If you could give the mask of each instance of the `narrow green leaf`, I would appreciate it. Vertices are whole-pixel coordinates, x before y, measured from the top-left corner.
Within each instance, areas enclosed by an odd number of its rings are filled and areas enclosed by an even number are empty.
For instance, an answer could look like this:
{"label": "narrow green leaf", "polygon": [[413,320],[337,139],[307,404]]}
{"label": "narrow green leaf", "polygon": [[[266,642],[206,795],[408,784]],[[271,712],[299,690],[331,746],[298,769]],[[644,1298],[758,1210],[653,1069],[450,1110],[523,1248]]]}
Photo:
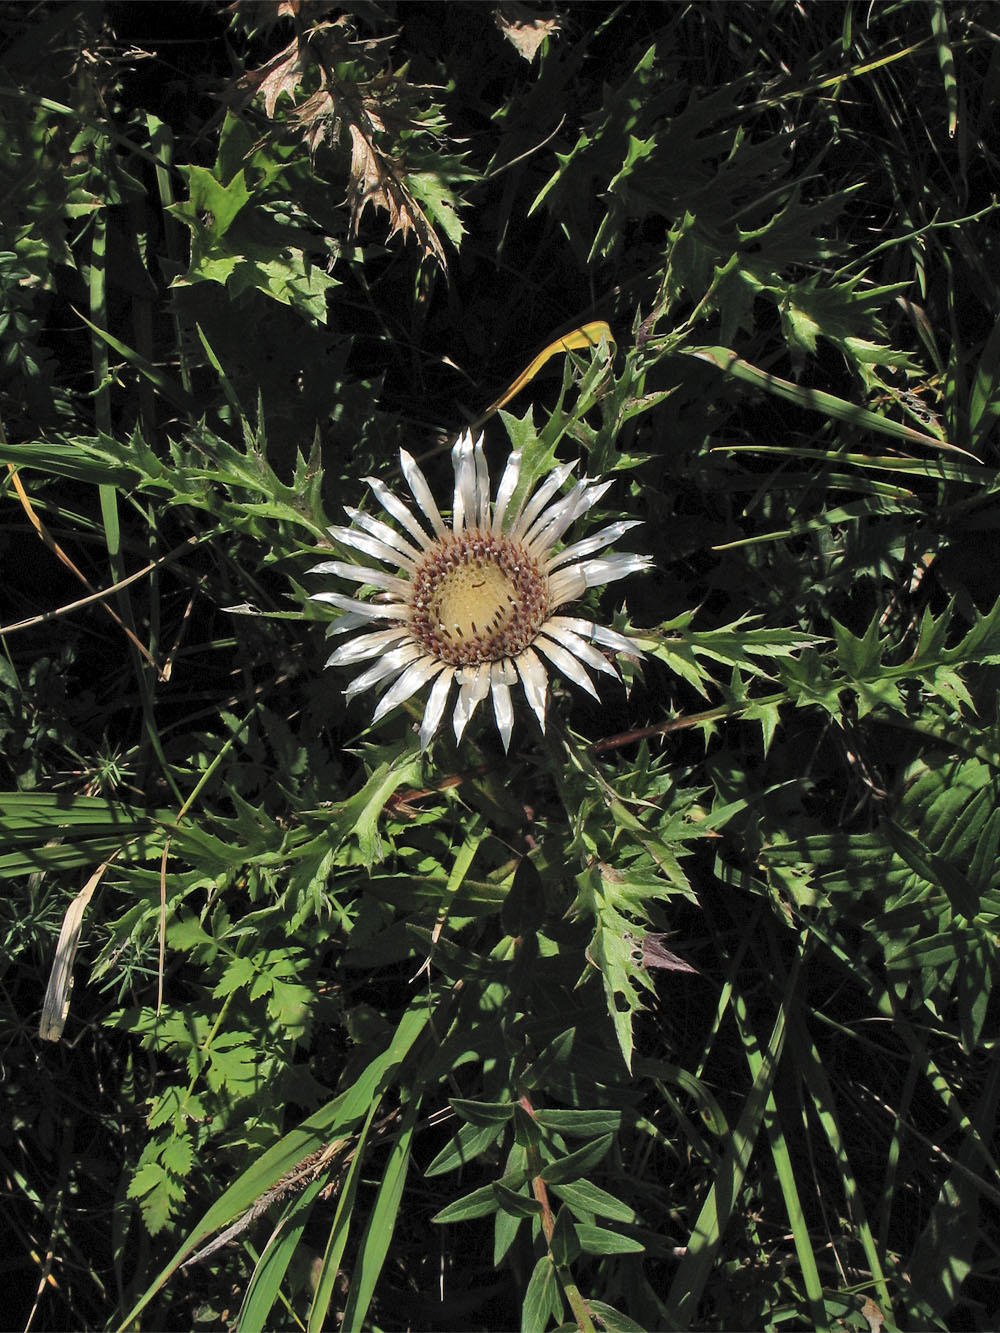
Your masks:
{"label": "narrow green leaf", "polygon": [[535,1121],[534,1116],[520,1104],[514,1104],[513,1125],[515,1141],[520,1147],[537,1147],[541,1142],[541,1132]]}
{"label": "narrow green leaf", "polygon": [[93,333],[136,368],[149,382],[153,384],[166,399],[184,412],[189,419],[197,421],[201,414],[198,402],[147,359],[105,330],[96,325],[80,312],[74,312],[86,323]]}
{"label": "narrow green leaf", "polygon": [[639,1241],[631,1237],[593,1225],[576,1223],[574,1227],[581,1249],[587,1253],[597,1255],[636,1253],[644,1252],[645,1246]]}
{"label": "narrow green leaf", "polygon": [[498,1204],[506,1212],[515,1217],[522,1218],[536,1216],[542,1212],[542,1205],[540,1201],[519,1191],[508,1188],[500,1182],[496,1182],[491,1186]]}
{"label": "narrow green leaf", "polygon": [[497,1211],[499,1204],[496,1188],[500,1186],[509,1191],[518,1191],[528,1178],[526,1171],[510,1172],[498,1182],[491,1183],[471,1192],[440,1210],[432,1219],[435,1223],[446,1224],[488,1215]]}
{"label": "narrow green leaf", "polygon": [[579,1215],[580,1212],[602,1216],[617,1221],[634,1222],[638,1219],[633,1208],[601,1188],[586,1180],[552,1184],[553,1192],[562,1199]]}
{"label": "narrow green leaf", "polygon": [[[375,1205],[369,1217],[353,1272],[342,1320],[344,1329],[359,1328],[363,1326],[394,1233],[409,1164],[413,1137],[420,1107],[420,1099],[416,1098],[408,1105],[399,1131],[394,1141],[379,1189]],[[325,1325],[326,1309],[316,1324],[317,1333]]]}
{"label": "narrow green leaf", "polygon": [[358,1134],[348,1172],[338,1195],[335,1213],[329,1231],[321,1266],[315,1285],[308,1320],[309,1329],[321,1328],[331,1300],[354,1217],[357,1192],[362,1175],[362,1165],[365,1159],[368,1137],[380,1103],[375,1099],[370,1107],[364,1123]]}
{"label": "narrow green leaf", "polygon": [[889,1290],[882,1268],[880,1254],[869,1224],[860,1187],[857,1180],[840,1131],[835,1097],[819,1052],[808,1033],[800,1010],[794,1010],[790,1018],[789,1039],[792,1048],[791,1055],[807,1089],[824,1132],[837,1161],[839,1176],[869,1267],[876,1284],[876,1294],[884,1311],[889,1312],[892,1308]]}
{"label": "narrow green leaf", "polygon": [[[793,1163],[787,1146],[773,1089],[769,1089],[766,1097],[764,1123],[778,1180],[783,1196],[812,1319],[818,1328],[823,1324],[822,1285],[799,1195]],[[736,993],[733,1004],[733,1012],[740,1029],[743,1049],[752,1075],[756,1081],[765,1059],[749,1026],[747,1009],[742,997]],[[786,982],[782,1009],[794,1009],[795,998],[794,989],[798,974],[797,966]],[[799,938],[799,958],[805,958],[807,951],[805,939]]]}
{"label": "narrow green leaf", "polygon": [[563,1311],[553,1261],[547,1253],[537,1261],[526,1290],[522,1307],[521,1333],[544,1333],[551,1318],[561,1319]]}
{"label": "narrow green leaf", "polygon": [[546,1164],[542,1172],[542,1178],[546,1183],[555,1185],[576,1180],[585,1175],[604,1158],[614,1139],[612,1133],[600,1137],[571,1154]]}
{"label": "narrow green leaf", "polygon": [[647,1333],[642,1327],[613,1307],[601,1301],[590,1298],[587,1303],[591,1312],[609,1333]]}
{"label": "narrow green leaf", "polygon": [[617,1132],[621,1124],[621,1110],[581,1110],[542,1109],[534,1111],[535,1122],[542,1127],[568,1136],[591,1138],[601,1134]]}
{"label": "narrow green leaf", "polygon": [[514,1240],[523,1219],[498,1208],[494,1223],[494,1246],[493,1259],[494,1267],[498,1267],[508,1252]]}
{"label": "narrow green leaf", "polygon": [[736,1205],[761,1127],[769,1093],[773,1085],[784,1043],[785,1011],[782,1007],[777,1017],[760,1070],[715,1172],[714,1178],[690,1233],[684,1254],[675,1273],[666,1304],[672,1321],[683,1327],[691,1322],[712,1268],[723,1234]]}
{"label": "narrow green leaf", "polygon": [[822,412],[839,420],[908,442],[960,454],[976,464],[980,461],[966,451],[946,441],[927,435],[825,392],[804,387],[782,379],[747,362],[728,348],[719,347],[683,348],[677,349],[683,354],[708,362],[729,374],[799,406]]}
{"label": "narrow green leaf", "polygon": [[448,1205],[433,1216],[432,1222],[442,1225],[464,1221],[490,1215],[496,1212],[501,1205],[496,1192],[494,1183],[492,1183],[477,1189]]}
{"label": "narrow green leaf", "polygon": [[514,1114],[514,1102],[480,1102],[466,1099],[452,1098],[449,1103],[459,1116],[468,1123],[481,1126],[505,1124]]}
{"label": "narrow green leaf", "polygon": [[97,457],[90,457],[84,442],[65,445],[41,440],[17,443],[10,443],[0,439],[0,462],[20,468],[31,468],[41,472],[75,481],[98,485],[106,484],[123,488],[134,484],[138,474],[136,470],[123,464],[112,463]]}
{"label": "narrow green leaf", "polygon": [[567,1268],[580,1254],[580,1244],[576,1234],[570,1209],[564,1205],[558,1210],[549,1246],[553,1259],[558,1268]]}
{"label": "narrow green leaf", "polygon": [[953,139],[956,133],[958,121],[959,96],[954,59],[948,33],[948,16],[943,0],[931,0],[931,25],[943,81],[948,111],[948,133]]}
{"label": "narrow green leaf", "polygon": [[545,900],[542,882],[537,868],[531,859],[526,856],[521,858],[501,910],[501,926],[505,933],[514,938],[533,934],[541,927],[545,912]]}
{"label": "narrow green leaf", "polygon": [[236,1323],[237,1333],[263,1333],[277,1299],[289,1265],[293,1258],[310,1215],[315,1199],[324,1186],[325,1179],[321,1176],[306,1186],[301,1195],[290,1200],[284,1209],[263,1251],[257,1260]]}
{"label": "narrow green leaf", "polygon": [[494,1123],[484,1125],[465,1124],[460,1127],[450,1142],[435,1157],[425,1170],[425,1175],[429,1177],[445,1173],[471,1161],[497,1140],[504,1131],[504,1123]]}

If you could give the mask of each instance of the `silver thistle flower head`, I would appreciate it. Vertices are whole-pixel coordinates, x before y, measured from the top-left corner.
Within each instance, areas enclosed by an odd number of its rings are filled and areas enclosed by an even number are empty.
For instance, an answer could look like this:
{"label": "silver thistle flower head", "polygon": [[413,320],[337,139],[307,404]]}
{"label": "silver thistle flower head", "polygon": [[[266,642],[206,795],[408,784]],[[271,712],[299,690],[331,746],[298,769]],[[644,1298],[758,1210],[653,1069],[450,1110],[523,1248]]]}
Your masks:
{"label": "silver thistle flower head", "polygon": [[597,698],[588,669],[619,676],[600,648],[636,655],[639,651],[626,636],[583,619],[555,613],[586,590],[648,568],[650,558],[632,553],[593,557],[638,523],[623,519],[557,550],[562,535],[601,498],[610,485],[583,478],[564,495],[558,494],[576,463],[557,465],[534,492],[513,503],[520,477],[521,451],[509,455],[494,503],[482,441],[464,431],[452,449],[455,480],[451,524],[445,524],[422,471],[406,451],[400,450],[402,473],[431,532],[381,480],[366,478],[378,502],[399,527],[345,505],[353,526],[328,529],[334,540],[389,569],[336,560],[324,561],[309,572],[332,575],[383,590],[372,602],[325,591],[312,597],[343,612],[330,631],[334,635],[361,629],[333,652],[326,665],[337,667],[372,662],[346,689],[347,698],[389,680],[372,716],[374,723],[432,681],[420,729],[421,748],[426,749],[441,723],[453,682],[458,688],[452,719],[457,742],[481,700],[491,694],[496,722],[506,751],[514,724],[511,688],[518,680],[543,732],[546,723],[547,663]]}

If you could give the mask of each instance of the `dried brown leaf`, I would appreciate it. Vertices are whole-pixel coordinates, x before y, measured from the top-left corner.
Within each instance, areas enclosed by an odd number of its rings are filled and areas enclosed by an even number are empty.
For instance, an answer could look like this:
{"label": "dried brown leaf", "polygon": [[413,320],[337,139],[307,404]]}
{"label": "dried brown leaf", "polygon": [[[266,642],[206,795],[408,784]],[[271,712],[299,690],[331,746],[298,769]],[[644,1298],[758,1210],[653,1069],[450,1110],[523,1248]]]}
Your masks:
{"label": "dried brown leaf", "polygon": [[[262,33],[269,33],[284,18],[296,19],[304,8],[303,0],[233,0],[227,7],[229,13],[240,16],[245,26],[251,30]],[[315,0],[310,0],[310,8],[314,16],[317,10],[325,12],[333,6],[322,4],[317,4]]]}
{"label": "dried brown leaf", "polygon": [[[308,75],[314,82],[318,74],[320,87],[292,109],[292,119],[313,158],[324,143],[335,144],[349,136],[350,154],[346,198],[355,232],[369,204],[389,215],[390,235],[415,236],[425,257],[432,257],[445,269],[446,259],[441,240],[406,181],[405,164],[391,153],[391,147],[405,130],[421,128],[421,117],[413,110],[432,89],[407,82],[404,71],[383,70],[367,80],[347,84],[337,77],[336,68],[341,61],[387,56],[396,38],[351,39],[347,19],[318,23],[307,32],[299,35],[260,69],[246,71],[233,85],[246,97],[261,96],[268,117],[273,117],[278,99],[285,93],[295,102],[296,92]],[[384,136],[390,148],[379,141]]]}
{"label": "dried brown leaf", "polygon": [[266,113],[272,119],[278,98],[285,92],[294,102],[296,89],[300,83],[304,72],[311,60],[302,41],[296,38],[277,55],[258,70],[247,71],[238,82],[239,86],[245,88],[253,95],[261,95]]}
{"label": "dried brown leaf", "polygon": [[880,1333],[885,1317],[880,1308],[871,1297],[866,1297],[862,1309],[862,1313],[869,1325],[870,1333]]}
{"label": "dried brown leaf", "polygon": [[402,176],[387,157],[376,148],[372,140],[359,124],[353,123],[349,126],[352,143],[352,157],[348,187],[352,226],[356,231],[365,208],[370,204],[387,212],[391,223],[390,236],[399,232],[405,239],[410,232],[414,233],[426,257],[433,256],[445,269],[446,260],[442,246],[431,224],[415,199],[407,189]]}
{"label": "dried brown leaf", "polygon": [[543,40],[561,30],[561,19],[553,12],[532,10],[515,0],[510,1],[494,8],[494,23],[520,55],[530,63],[534,58]]}
{"label": "dried brown leaf", "polygon": [[625,932],[623,939],[631,949],[634,961],[641,964],[645,968],[661,968],[667,970],[691,973],[697,973],[697,969],[692,966],[664,947],[662,942],[670,936],[663,933],[648,932],[640,936],[634,936],[629,932]]}

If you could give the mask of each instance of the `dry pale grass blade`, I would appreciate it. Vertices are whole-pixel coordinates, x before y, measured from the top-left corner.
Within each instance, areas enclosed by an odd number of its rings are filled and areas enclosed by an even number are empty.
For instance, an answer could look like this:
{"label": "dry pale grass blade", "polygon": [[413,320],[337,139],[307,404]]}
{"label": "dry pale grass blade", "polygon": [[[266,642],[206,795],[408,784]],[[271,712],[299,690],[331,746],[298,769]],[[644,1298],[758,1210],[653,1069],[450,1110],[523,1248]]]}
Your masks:
{"label": "dry pale grass blade", "polygon": [[[119,581],[104,589],[97,590],[84,597],[50,611],[43,612],[29,618],[0,627],[0,637],[24,629],[32,628],[76,611],[103,600],[120,590],[141,579],[161,566],[170,563],[191,547],[197,544],[203,538],[196,536],[192,536],[169,552]],[[161,675],[166,680],[166,668]]]}
{"label": "dry pale grass blade", "polygon": [[[105,594],[98,593],[85,575],[54,539],[36,513],[13,464],[8,464],[8,469],[15,490],[27,517],[43,542],[57,557],[84,585],[97,598],[102,598]],[[160,668],[145,646],[105,600],[101,602],[105,610],[119,626],[147,662],[161,675]]]}
{"label": "dry pale grass blade", "polygon": [[39,1026],[39,1035],[44,1040],[55,1042],[61,1038],[68,1015],[73,981],[72,969],[82,929],[84,913],[95,890],[114,858],[112,857],[97,868],[85,885],[73,900],[65,914],[45,995]]}
{"label": "dry pale grass blade", "polygon": [[191,614],[195,604],[195,594],[192,593],[180,618],[179,626],[172,645],[167,654],[162,669],[162,677],[166,682],[171,678],[174,662],[182,641],[189,627]]}
{"label": "dry pale grass blade", "polygon": [[[158,957],[156,1013],[158,1018],[162,1010],[164,983],[166,925],[167,915],[167,865],[171,842],[169,837],[165,843],[161,857],[159,882],[160,892],[160,907],[158,937]],[[178,823],[183,813],[183,809],[178,818]]]}
{"label": "dry pale grass blade", "polygon": [[[290,1192],[299,1191],[330,1169],[329,1163],[336,1157],[343,1157],[345,1166],[353,1157],[353,1139],[340,1138],[309,1154],[295,1167],[284,1174],[273,1186],[263,1191],[250,1208],[240,1215],[233,1223],[180,1265],[182,1271],[201,1262],[244,1231],[275,1203],[280,1201]],[[273,1244],[280,1226],[280,1221],[268,1244]],[[383,1118],[383,1124],[399,1114],[395,1112]]]}

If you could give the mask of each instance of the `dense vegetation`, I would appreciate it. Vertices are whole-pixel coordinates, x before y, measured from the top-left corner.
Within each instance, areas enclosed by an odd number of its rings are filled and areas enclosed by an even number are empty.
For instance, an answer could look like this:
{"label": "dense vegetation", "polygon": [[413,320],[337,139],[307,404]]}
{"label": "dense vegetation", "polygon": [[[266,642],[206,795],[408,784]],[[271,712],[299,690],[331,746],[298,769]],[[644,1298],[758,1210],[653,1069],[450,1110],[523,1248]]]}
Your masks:
{"label": "dense vegetation", "polygon": [[[997,228],[1000,31],[996,6],[980,3],[404,3],[237,0],[233,4],[18,3],[0,9],[3,653],[0,657],[0,1143],[7,1320],[28,1328],[661,1329],[987,1329],[1000,1306],[1000,1171],[997,1166],[1000,783],[1000,233]],[[622,548],[651,555],[655,568],[586,595],[576,612],[637,639],[595,699],[553,673],[546,734],[519,697],[509,754],[485,705],[456,745],[450,724],[420,751],[421,695],[372,725],[373,695],[345,701],[346,673],[324,669],[336,611],[310,595],[347,586],[317,574],[345,505],[372,509],[367,475],[400,490],[399,447],[420,458],[439,502],[450,507],[448,447],[479,420],[495,477],[515,446],[534,480],[565,460],[613,481],[593,520],[642,520]],[[554,352],[498,412],[486,411],[543,348]]]}

